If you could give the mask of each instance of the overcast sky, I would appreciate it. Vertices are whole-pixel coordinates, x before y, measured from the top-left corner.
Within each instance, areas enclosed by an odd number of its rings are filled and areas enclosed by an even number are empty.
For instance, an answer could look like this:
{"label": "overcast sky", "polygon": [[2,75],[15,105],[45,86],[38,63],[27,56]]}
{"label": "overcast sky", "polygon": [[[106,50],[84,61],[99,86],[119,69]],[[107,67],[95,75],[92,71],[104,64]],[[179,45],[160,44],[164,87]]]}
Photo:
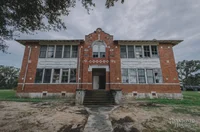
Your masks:
{"label": "overcast sky", "polygon": [[[185,41],[178,45],[173,48],[176,62],[183,60],[200,60],[200,0],[125,0],[124,4],[117,3],[114,8],[106,9],[105,6],[105,0],[100,0],[96,2],[96,6],[88,15],[86,11],[81,5],[78,1],[76,7],[72,9],[69,16],[63,17],[63,21],[67,24],[67,30],[58,32],[51,31],[49,32],[38,32],[34,35],[30,35],[22,34],[16,39],[84,39],[85,35],[89,34],[95,30],[99,27],[106,32],[112,35],[114,35],[114,39],[171,39],[182,39]],[[24,50],[24,46],[14,41],[7,41],[7,44],[10,46],[8,51],[12,54],[6,54],[0,53],[0,65],[6,65],[18,67],[20,68],[21,66],[23,55]]]}

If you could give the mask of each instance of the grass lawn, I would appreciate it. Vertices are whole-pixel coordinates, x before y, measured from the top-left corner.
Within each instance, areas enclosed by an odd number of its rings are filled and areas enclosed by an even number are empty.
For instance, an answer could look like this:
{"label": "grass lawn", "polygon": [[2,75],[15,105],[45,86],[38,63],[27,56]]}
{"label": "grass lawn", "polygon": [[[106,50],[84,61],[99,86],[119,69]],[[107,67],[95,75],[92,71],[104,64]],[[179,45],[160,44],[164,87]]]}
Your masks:
{"label": "grass lawn", "polygon": [[50,98],[22,98],[16,97],[16,91],[14,90],[0,90],[0,101],[9,101],[24,102],[40,102],[49,101],[64,100],[64,98],[52,98],[54,97]]}
{"label": "grass lawn", "polygon": [[200,92],[192,91],[183,91],[182,94],[183,94],[183,98],[182,100],[168,99],[144,99],[144,101],[146,101],[154,103],[162,104],[177,105],[192,106],[200,106]]}

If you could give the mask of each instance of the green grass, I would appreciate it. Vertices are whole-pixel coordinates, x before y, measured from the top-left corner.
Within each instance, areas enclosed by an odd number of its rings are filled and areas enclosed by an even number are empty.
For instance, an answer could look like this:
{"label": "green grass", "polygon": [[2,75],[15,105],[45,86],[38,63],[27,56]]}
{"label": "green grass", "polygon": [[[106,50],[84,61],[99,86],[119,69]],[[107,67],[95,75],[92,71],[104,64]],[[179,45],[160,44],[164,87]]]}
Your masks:
{"label": "green grass", "polygon": [[198,108],[191,107],[193,108],[189,107],[177,107],[173,109],[172,112],[176,113],[189,114],[193,116],[200,116],[200,109]]}
{"label": "green grass", "polygon": [[52,98],[54,97],[50,98],[22,98],[16,97],[16,92],[13,90],[0,90],[0,101],[9,101],[24,102],[38,102],[53,101],[64,100],[64,97],[63,99],[61,98],[54,98],[56,97]]}
{"label": "green grass", "polygon": [[180,100],[172,99],[158,99],[160,98],[156,99],[144,99],[144,101],[146,101],[154,103],[162,104],[177,105],[192,106],[200,106],[200,94],[199,92],[189,91],[184,91],[183,93],[182,91],[183,97],[184,98]]}

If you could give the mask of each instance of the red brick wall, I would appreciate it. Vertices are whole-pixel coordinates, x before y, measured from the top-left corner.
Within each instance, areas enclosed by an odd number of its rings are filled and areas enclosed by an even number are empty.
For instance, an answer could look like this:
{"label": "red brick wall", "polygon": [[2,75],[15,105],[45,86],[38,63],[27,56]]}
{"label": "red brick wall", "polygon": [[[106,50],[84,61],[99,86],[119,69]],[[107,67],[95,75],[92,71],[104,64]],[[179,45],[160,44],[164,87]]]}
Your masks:
{"label": "red brick wall", "polygon": [[159,51],[160,61],[162,71],[163,81],[165,83],[179,83],[177,70],[176,69],[176,65],[174,57],[172,45],[170,44],[160,44],[158,47]]}
{"label": "red brick wall", "polygon": [[[158,47],[162,72],[163,82],[167,84],[150,84],[152,85],[144,84],[136,84],[132,85],[128,84],[121,84],[121,71],[120,50],[120,46],[116,43],[113,42],[113,36],[106,33],[100,30],[99,33],[97,29],[95,32],[85,36],[85,41],[79,45],[79,50],[81,50],[80,56],[80,78],[79,83],[81,83],[78,88],[88,89],[92,90],[92,71],[88,71],[89,65],[104,65],[109,66],[109,71],[106,71],[106,90],[115,89],[122,89],[124,93],[135,91],[139,93],[150,93],[151,91],[155,91],[159,93],[181,93],[178,79],[172,46],[171,44],[160,44]],[[38,43],[26,43],[26,46],[23,59],[19,80],[19,84],[16,92],[39,92],[45,91],[52,92],[58,92],[65,91],[74,93],[79,84],[33,84],[35,79],[36,72],[40,47]],[[98,40],[98,35],[100,35],[100,40],[103,40],[107,44],[106,51],[106,58],[93,58],[92,53],[92,43],[96,40]],[[28,70],[26,79],[26,83],[33,83],[31,84],[26,84],[23,91],[22,90],[22,85],[23,81],[22,78],[24,77],[27,63],[29,50],[28,46],[31,46],[32,48],[30,59],[31,61],[28,65]],[[78,66],[77,67],[77,83],[78,81]],[[96,61],[97,60],[103,62],[101,63]],[[170,83],[177,83],[175,84],[168,84]],[[95,63],[91,61],[95,60]],[[109,61],[104,63],[103,61]]]}
{"label": "red brick wall", "polygon": [[37,92],[48,91],[50,93],[58,93],[62,91],[65,91],[71,93],[75,93],[77,85],[78,84],[27,84],[24,86],[24,90],[22,91],[22,84],[19,84],[17,90],[17,92],[25,92],[25,93],[30,92]]}

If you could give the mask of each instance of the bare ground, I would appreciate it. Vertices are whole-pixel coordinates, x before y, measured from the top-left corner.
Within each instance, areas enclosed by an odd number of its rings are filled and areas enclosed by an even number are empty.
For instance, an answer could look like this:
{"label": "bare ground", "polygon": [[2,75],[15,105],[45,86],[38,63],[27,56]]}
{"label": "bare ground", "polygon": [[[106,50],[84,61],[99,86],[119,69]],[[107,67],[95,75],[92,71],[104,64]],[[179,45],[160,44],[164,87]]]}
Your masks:
{"label": "bare ground", "polygon": [[13,102],[9,102],[3,101],[1,102],[0,103],[0,131],[3,132],[36,132],[34,131],[41,132],[57,132],[55,131],[62,132],[69,132],[71,131],[76,132],[83,131],[85,124],[87,121],[88,114],[84,107],[80,107],[71,105],[68,103],[61,102],[57,102],[35,103],[31,103]]}
{"label": "bare ground", "polygon": [[150,132],[162,131],[180,132],[178,131],[185,132],[200,132],[200,107],[194,107],[184,108],[180,106],[158,105],[150,103],[145,103],[139,102],[141,103],[128,104],[121,106],[120,106],[116,109],[110,114],[110,119],[113,127],[113,131],[116,132]]}

